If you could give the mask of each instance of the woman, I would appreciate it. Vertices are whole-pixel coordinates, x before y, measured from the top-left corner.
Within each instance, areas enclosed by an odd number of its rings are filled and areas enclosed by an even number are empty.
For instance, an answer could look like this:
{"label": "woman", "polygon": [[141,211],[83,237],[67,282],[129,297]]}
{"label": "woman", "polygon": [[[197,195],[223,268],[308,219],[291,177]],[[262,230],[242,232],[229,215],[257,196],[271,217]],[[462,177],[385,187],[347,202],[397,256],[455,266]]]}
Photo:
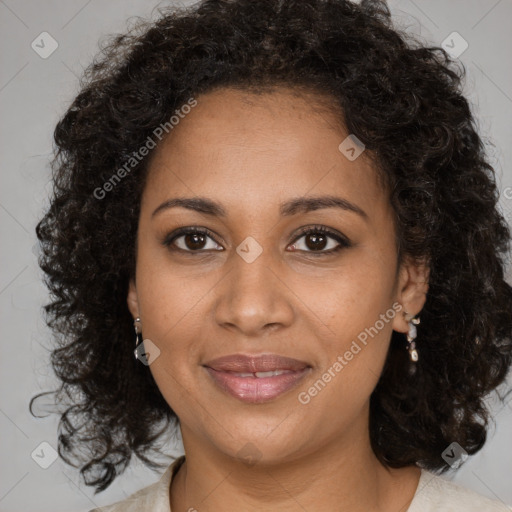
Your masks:
{"label": "woman", "polygon": [[56,128],[55,193],[49,210],[36,228],[44,252],[40,262],[55,300],[46,306],[49,325],[65,339],[51,360],[62,385],[56,397],[74,396],[61,420],[60,456],[77,467],[97,492],[107,488],[135,454],[152,468],[158,438],[179,424],[185,454],[170,465],[159,481],[102,511],[334,510],[339,511],[506,511],[507,506],[438,477],[484,446],[489,418],[483,399],[505,379],[512,357],[512,289],[504,280],[504,256],[509,248],[510,230],[496,207],[499,193],[460,83],[462,74],[440,48],[427,48],[392,28],[389,11],[381,2],[209,0],[187,10],[167,12],[157,21],[115,38],[88,70],[86,84]]}

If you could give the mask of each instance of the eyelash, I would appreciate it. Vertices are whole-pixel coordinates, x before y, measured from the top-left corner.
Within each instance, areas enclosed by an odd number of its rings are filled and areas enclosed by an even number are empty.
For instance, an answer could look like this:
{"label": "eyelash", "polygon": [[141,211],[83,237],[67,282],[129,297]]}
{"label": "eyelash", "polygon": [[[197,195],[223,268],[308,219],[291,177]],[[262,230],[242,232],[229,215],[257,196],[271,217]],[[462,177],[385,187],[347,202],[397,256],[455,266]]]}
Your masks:
{"label": "eyelash", "polygon": [[[298,250],[295,252],[305,252],[313,256],[330,255],[336,253],[342,249],[351,247],[352,243],[346,238],[322,226],[310,226],[300,229],[298,235],[291,244],[295,244],[301,238],[310,234],[321,234],[329,237],[340,243],[336,248],[325,251],[323,250],[317,251],[308,251]],[[219,245],[215,239],[215,235],[211,231],[206,228],[192,227],[188,227],[180,228],[174,232],[166,236],[162,242],[162,244],[171,250],[175,251],[179,251],[192,254],[200,254],[206,252],[205,250],[187,250],[176,247],[172,247],[173,242],[182,236],[189,234],[196,234],[210,237]]]}

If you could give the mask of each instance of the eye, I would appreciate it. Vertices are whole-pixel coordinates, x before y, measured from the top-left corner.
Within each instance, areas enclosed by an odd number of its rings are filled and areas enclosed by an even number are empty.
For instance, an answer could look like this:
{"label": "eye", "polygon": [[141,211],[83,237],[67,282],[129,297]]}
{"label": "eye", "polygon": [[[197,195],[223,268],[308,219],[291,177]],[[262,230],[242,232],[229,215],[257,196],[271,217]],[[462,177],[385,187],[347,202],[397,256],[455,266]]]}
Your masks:
{"label": "eye", "polygon": [[[331,254],[336,252],[344,248],[351,247],[352,243],[344,236],[323,226],[315,226],[302,228],[299,235],[292,244],[292,252],[300,251],[310,253],[316,256]],[[218,251],[224,250],[220,245],[215,242],[215,236],[209,229],[190,226],[181,228],[166,236],[162,244],[172,250],[176,250],[191,253],[200,253],[213,250]],[[299,244],[296,242],[302,238],[305,238],[305,244]],[[208,238],[213,242],[208,246]],[[328,243],[330,238],[331,244]]]}
{"label": "eye", "polygon": [[[335,253],[344,248],[351,247],[351,243],[347,238],[336,232],[330,230],[322,226],[314,226],[301,229],[300,236],[296,238],[292,246],[292,251],[302,251],[312,253],[316,256]],[[305,238],[305,244],[299,244],[296,242],[302,238]],[[331,239],[331,244],[329,248],[329,239]],[[327,246],[329,250],[324,250]],[[337,246],[334,242],[333,241],[337,242]]]}
{"label": "eye", "polygon": [[207,240],[209,238],[215,242],[213,233],[205,228],[191,227],[186,227],[179,229],[166,237],[162,242],[164,246],[168,247],[172,250],[179,250],[192,253],[197,252],[203,252],[206,250],[223,250],[218,244],[214,243],[208,247]]}

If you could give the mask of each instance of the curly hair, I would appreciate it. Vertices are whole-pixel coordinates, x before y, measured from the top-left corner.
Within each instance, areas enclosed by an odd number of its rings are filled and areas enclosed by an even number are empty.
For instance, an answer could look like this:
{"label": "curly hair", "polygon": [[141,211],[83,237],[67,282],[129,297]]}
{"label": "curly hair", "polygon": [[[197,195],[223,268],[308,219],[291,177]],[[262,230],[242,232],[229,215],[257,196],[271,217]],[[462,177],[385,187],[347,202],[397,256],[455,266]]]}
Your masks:
{"label": "curly hair", "polygon": [[494,173],[462,87],[465,70],[440,47],[431,47],[394,26],[385,2],[364,0],[358,4],[345,0],[206,0],[190,8],[160,8],[158,20],[139,20],[123,34],[111,35],[84,74],[80,91],[55,128],[56,147],[52,165],[54,187],[50,205],[35,229],[42,249],[39,260],[52,301],[44,306],[46,323],[53,330],[56,345],[50,356],[59,384],[55,399],[67,404],[59,422],[59,455],[68,463],[79,468],[85,482],[102,492],[124,470],[134,454],[152,468],[162,467],[150,457],[161,434],[180,421],[162,396],[148,368],[133,359],[134,323],[126,303],[129,279],[135,275],[135,250],[140,202],[150,158],[141,159],[101,201],[94,192],[122,167],[155,131],[187,100],[221,87],[264,92],[277,87],[313,91],[328,99],[345,127],[363,142],[388,190],[395,218],[399,259],[428,260],[430,271],[429,288],[417,339],[422,354],[414,373],[409,372],[404,334],[393,331],[383,372],[370,400],[370,437],[373,450],[381,462],[393,468],[415,465],[441,473],[449,468],[440,455],[454,439],[471,455],[484,446],[490,415],[484,399],[504,381],[512,361],[512,289],[503,279],[511,232],[497,205],[499,196]]}

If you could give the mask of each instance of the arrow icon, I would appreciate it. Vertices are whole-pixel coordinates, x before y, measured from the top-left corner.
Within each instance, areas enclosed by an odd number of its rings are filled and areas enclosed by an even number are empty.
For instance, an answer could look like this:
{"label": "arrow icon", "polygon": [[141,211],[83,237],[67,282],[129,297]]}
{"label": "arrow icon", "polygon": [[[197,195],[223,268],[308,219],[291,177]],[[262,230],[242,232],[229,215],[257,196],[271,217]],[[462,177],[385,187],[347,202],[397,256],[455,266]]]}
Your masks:
{"label": "arrow icon", "polygon": [[135,358],[139,360],[142,363],[147,366],[151,364],[159,357],[161,352],[157,345],[149,339],[144,339],[142,343],[137,346],[134,350]]}
{"label": "arrow icon", "polygon": [[468,458],[468,454],[457,442],[453,442],[445,449],[441,455],[444,461],[451,467],[455,469],[461,466],[464,461]]}
{"label": "arrow icon", "polygon": [[247,263],[251,263],[257,259],[263,250],[260,245],[253,237],[249,236],[240,243],[236,249],[236,251]]}
{"label": "arrow icon", "polygon": [[469,46],[468,42],[464,39],[460,33],[454,31],[447,36],[442,42],[441,46],[453,59],[458,58],[466,51]]}
{"label": "arrow icon", "polygon": [[44,441],[37,446],[31,453],[31,457],[42,469],[46,469],[52,465],[56,461],[58,457],[58,453],[48,442]]}
{"label": "arrow icon", "polygon": [[338,147],[339,151],[350,161],[354,161],[365,149],[365,145],[355,134],[351,134],[342,141]]}
{"label": "arrow icon", "polygon": [[33,50],[43,59],[49,58],[57,49],[59,45],[58,43],[49,33],[44,31],[34,38],[30,45]]}

